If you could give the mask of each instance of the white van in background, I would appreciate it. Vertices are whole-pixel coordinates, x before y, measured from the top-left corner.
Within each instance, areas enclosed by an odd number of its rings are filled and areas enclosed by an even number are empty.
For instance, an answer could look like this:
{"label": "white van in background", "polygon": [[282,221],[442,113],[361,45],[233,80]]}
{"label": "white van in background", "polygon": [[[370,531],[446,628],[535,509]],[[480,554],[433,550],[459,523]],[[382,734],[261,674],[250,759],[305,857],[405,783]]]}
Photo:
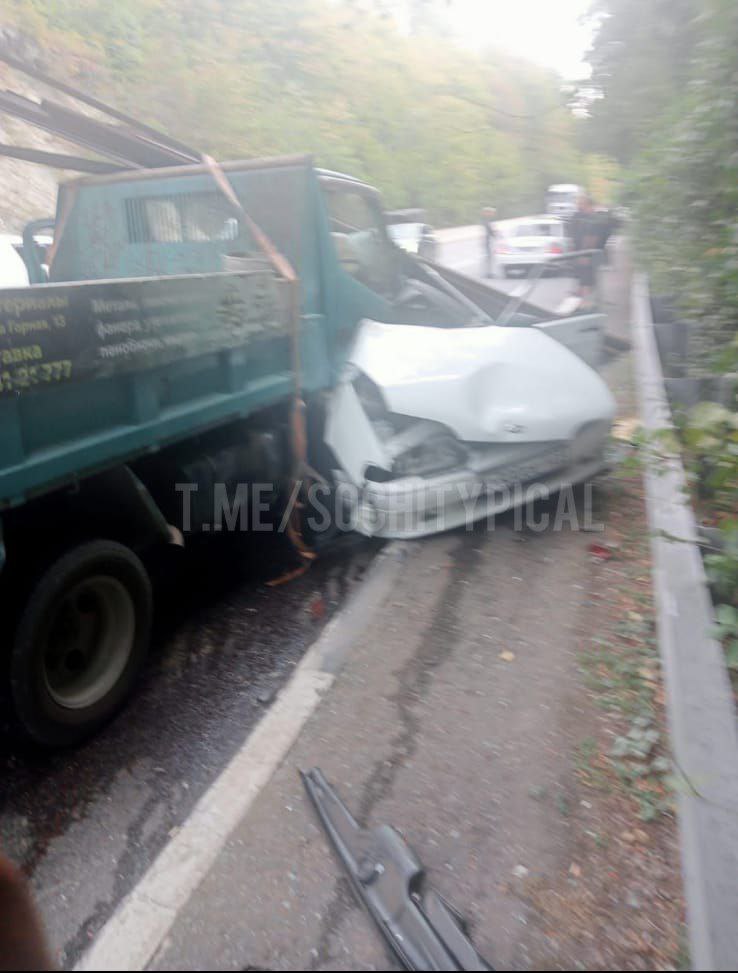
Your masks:
{"label": "white van in background", "polygon": [[546,193],[546,213],[566,219],[576,211],[578,198],[584,191],[583,187],[576,184],[551,184]]}

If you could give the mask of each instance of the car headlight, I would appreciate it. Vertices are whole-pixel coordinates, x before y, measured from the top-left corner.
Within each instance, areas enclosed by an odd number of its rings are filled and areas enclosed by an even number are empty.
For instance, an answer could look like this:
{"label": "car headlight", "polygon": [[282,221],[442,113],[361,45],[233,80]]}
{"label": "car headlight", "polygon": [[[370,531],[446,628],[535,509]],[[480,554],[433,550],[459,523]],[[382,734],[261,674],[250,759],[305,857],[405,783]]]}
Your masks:
{"label": "car headlight", "polygon": [[407,450],[396,457],[392,467],[392,472],[395,477],[401,477],[413,475],[424,476],[451,470],[463,464],[466,458],[465,450],[459,441],[446,431],[441,431],[425,441]]}
{"label": "car headlight", "polygon": [[390,412],[378,387],[364,372],[358,372],[352,380],[357,397],[375,432],[386,448],[392,465],[383,472],[372,466],[369,478],[385,480],[414,475],[425,476],[451,470],[463,464],[467,457],[465,448],[446,426],[440,423]]}

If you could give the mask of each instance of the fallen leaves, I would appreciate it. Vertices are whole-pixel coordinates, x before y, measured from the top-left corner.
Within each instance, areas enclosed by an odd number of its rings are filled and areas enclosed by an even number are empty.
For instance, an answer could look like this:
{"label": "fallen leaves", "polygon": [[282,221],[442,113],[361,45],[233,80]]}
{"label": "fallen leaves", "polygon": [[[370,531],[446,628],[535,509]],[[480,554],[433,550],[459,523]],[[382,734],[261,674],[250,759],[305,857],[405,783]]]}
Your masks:
{"label": "fallen leaves", "polygon": [[617,419],[613,422],[611,433],[614,438],[622,442],[632,442],[636,439],[641,427],[641,421],[636,417],[624,417]]}

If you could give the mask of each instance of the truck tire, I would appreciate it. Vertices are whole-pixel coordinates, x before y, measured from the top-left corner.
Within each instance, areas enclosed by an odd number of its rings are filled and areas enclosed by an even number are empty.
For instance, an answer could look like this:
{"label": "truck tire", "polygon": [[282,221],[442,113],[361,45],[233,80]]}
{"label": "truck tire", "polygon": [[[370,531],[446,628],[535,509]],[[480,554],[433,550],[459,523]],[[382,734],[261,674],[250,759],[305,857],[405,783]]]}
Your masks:
{"label": "truck tire", "polygon": [[10,660],[10,689],[17,719],[24,734],[36,743],[50,748],[74,745],[99,729],[120,708],[133,687],[149,648],[153,598],[149,577],[140,559],[129,548],[110,540],[94,540],[71,549],[48,567],[35,585],[20,615]]}

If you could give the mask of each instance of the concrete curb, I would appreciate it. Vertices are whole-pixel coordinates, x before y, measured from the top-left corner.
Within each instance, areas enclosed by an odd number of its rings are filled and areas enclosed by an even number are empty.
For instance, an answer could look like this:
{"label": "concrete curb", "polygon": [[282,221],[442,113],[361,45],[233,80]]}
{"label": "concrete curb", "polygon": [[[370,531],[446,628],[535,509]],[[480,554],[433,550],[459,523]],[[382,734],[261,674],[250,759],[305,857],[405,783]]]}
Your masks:
{"label": "concrete curb", "polygon": [[393,541],[377,555],[360,586],[303,657],[290,681],[281,689],[275,701],[189,815],[134,888],[124,898],[73,969],[77,970],[144,970],[161,947],[178,916],[209,871],[230,836],[295,743],[304,726],[334,682],[360,631],[383,598],[391,592],[403,563],[408,544]]}
{"label": "concrete curb", "polygon": [[[714,617],[700,552],[696,544],[697,528],[687,493],[684,470],[679,455],[667,459],[650,457],[644,475],[650,529],[659,644],[664,671],[672,753],[685,782],[678,799],[679,826],[692,970],[734,970],[738,949],[738,719],[721,647],[709,634]],[[632,289],[632,317],[636,374],[642,422],[647,432],[673,427],[654,332],[647,278],[642,274],[635,274]]]}

